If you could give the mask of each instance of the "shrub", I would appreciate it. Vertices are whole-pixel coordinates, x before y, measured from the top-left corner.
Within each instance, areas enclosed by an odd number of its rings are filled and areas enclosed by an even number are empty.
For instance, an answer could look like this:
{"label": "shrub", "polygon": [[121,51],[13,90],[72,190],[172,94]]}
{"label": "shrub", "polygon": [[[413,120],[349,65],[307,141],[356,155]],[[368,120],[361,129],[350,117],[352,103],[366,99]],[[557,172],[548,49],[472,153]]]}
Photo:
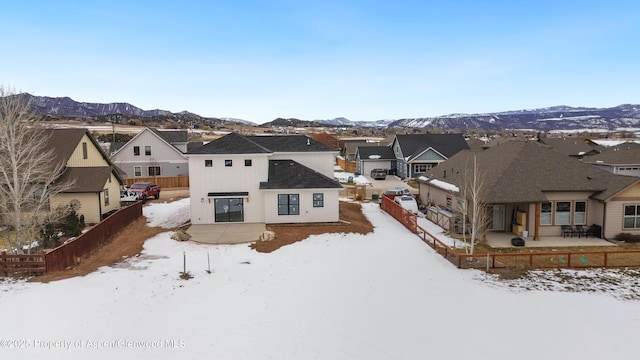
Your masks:
{"label": "shrub", "polygon": [[627,243],[633,243],[640,242],[640,235],[633,234],[629,233],[620,233],[615,236],[615,240]]}

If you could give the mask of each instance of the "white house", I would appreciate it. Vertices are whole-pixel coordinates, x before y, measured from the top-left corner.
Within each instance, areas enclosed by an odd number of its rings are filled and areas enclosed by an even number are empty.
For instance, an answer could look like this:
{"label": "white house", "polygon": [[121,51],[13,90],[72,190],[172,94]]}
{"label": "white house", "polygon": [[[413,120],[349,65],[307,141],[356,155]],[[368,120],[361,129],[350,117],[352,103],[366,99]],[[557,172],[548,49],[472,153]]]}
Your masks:
{"label": "white house", "polygon": [[334,222],[339,220],[339,192],[343,187],[333,179],[334,150],[306,136],[301,135],[281,136],[244,136],[233,132],[188,153],[191,207],[191,224],[207,224],[231,222],[268,223]]}
{"label": "white house", "polygon": [[162,131],[155,129],[145,128],[123,146],[113,153],[111,159],[113,163],[126,173],[126,178],[145,177],[164,177],[187,176],[189,172],[188,167],[188,160],[184,154],[187,150],[188,136],[187,132],[183,130],[168,130]]}

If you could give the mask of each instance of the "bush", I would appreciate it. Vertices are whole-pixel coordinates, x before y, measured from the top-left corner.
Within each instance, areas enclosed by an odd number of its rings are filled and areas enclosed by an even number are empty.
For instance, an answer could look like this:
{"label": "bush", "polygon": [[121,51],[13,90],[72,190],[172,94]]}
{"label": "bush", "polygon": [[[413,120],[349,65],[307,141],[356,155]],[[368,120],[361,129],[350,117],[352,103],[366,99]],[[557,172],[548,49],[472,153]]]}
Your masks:
{"label": "bush", "polygon": [[85,226],[84,217],[83,215],[78,216],[75,210],[71,210],[64,218],[57,222],[47,222],[40,231],[40,236],[43,242],[43,248],[53,248],[58,246],[60,238],[64,236],[67,237],[75,237],[81,234]]}
{"label": "bush", "polygon": [[615,236],[615,240],[627,243],[633,243],[640,242],[640,235],[637,235],[629,233],[620,233]]}

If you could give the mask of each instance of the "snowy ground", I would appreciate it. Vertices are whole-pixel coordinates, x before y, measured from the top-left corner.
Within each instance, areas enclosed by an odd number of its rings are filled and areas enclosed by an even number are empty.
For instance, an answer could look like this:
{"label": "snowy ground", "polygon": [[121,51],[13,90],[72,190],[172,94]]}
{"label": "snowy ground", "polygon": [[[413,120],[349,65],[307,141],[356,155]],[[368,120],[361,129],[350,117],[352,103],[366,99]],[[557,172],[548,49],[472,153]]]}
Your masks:
{"label": "snowy ground", "polygon": [[[268,254],[256,253],[246,245],[218,246],[172,241],[168,231],[147,241],[141,255],[87,276],[50,283],[3,282],[0,286],[0,308],[4,310],[0,332],[0,359],[114,359],[428,359],[633,359],[640,353],[640,307],[637,272],[593,270],[585,271],[542,272],[524,280],[505,282],[478,271],[456,269],[373,204],[364,204],[364,211],[376,228],[372,235],[335,234],[318,235]],[[154,225],[171,225],[188,216],[188,199],[169,204],[149,204],[144,211]],[[180,280],[184,257],[192,279]],[[609,283],[606,287],[583,289],[579,285]],[[616,281],[599,281],[602,276]],[[565,286],[573,280],[578,286]]]}

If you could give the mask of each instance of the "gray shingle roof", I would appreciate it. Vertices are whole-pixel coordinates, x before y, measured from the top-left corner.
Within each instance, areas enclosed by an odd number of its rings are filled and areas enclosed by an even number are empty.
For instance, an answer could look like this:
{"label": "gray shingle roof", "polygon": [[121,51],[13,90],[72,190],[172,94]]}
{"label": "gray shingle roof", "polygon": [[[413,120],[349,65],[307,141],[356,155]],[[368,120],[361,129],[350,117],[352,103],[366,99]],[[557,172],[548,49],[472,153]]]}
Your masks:
{"label": "gray shingle roof", "polygon": [[268,181],[260,183],[260,189],[311,189],[316,188],[320,189],[324,188],[329,189],[341,189],[342,187],[338,182],[295,161],[291,160],[269,160]]}
{"label": "gray shingle roof", "polygon": [[245,136],[235,133],[230,133],[222,137],[212,141],[201,147],[193,150],[188,153],[193,154],[238,154],[261,153],[284,152],[335,152],[333,149],[309,137],[302,135],[280,135],[258,136]]}
{"label": "gray shingle roof", "polygon": [[260,145],[246,137],[236,133],[229,133],[198,148],[191,150],[188,154],[252,154],[271,153],[272,151]]}
{"label": "gray shingle roof", "polygon": [[550,147],[534,142],[509,141],[483,151],[464,151],[457,154],[430,170],[430,179],[437,179],[460,186],[465,173],[472,174],[473,159],[474,155],[484,183],[485,196],[491,203],[521,203],[547,201],[544,192],[557,191],[581,191],[595,193],[607,191],[619,191],[627,179],[613,179],[615,175],[560,153]]}
{"label": "gray shingle roof", "polygon": [[590,145],[583,139],[572,137],[564,137],[560,138],[542,138],[540,141],[545,144],[554,148],[559,152],[571,156],[581,156],[586,155],[592,153],[597,153],[597,151],[594,147]]}
{"label": "gray shingle roof", "polygon": [[618,150],[608,150],[602,153],[590,156],[584,158],[583,161],[589,163],[597,164],[597,163],[609,165],[640,165],[640,147],[632,146],[633,147],[621,148]]}
{"label": "gray shingle roof", "polygon": [[368,159],[372,156],[379,156],[378,160],[379,159],[384,160],[391,160],[395,159],[395,155],[392,149],[388,146],[365,146],[357,148],[357,153],[360,159]]}
{"label": "gray shingle roof", "polygon": [[156,134],[160,137],[167,142],[171,144],[178,143],[184,143],[188,142],[188,134],[186,130],[163,130],[161,131],[157,129],[153,128],[149,128],[152,132]]}
{"label": "gray shingle roof", "polygon": [[401,135],[396,135],[396,138],[401,147],[403,156],[411,158],[417,157],[426,150],[431,147],[443,155],[448,158],[462,150],[468,150],[469,147],[462,134],[411,134]]}
{"label": "gray shingle roof", "polygon": [[[70,193],[99,192],[103,190],[104,186],[112,172],[112,167],[71,167],[66,169],[58,181],[66,182],[67,181],[73,181],[73,186],[65,192]],[[119,197],[119,194],[113,194],[113,196]]]}
{"label": "gray shingle roof", "polygon": [[305,135],[269,135],[267,136],[246,136],[246,138],[274,152],[336,152],[333,149]]}

